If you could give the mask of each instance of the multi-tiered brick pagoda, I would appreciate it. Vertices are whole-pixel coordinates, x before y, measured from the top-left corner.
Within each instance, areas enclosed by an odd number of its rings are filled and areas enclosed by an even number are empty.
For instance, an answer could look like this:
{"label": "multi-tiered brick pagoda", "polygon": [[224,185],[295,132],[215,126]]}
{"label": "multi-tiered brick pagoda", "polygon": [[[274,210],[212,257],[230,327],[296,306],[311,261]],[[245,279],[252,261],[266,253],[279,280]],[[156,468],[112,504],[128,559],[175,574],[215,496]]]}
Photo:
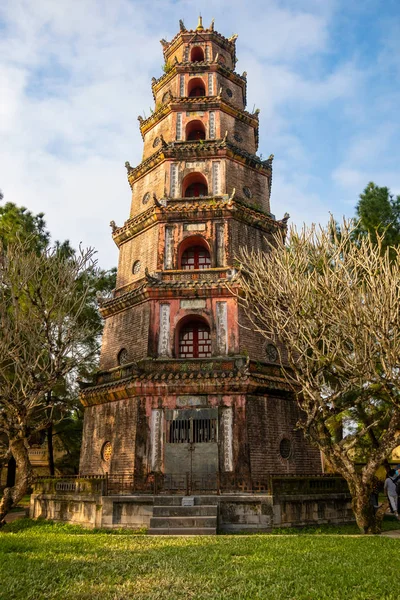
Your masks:
{"label": "multi-tiered brick pagoda", "polygon": [[111,298],[101,300],[101,313],[105,320],[100,369],[94,383],[82,390],[85,418],[80,474],[130,474],[138,479],[157,473],[160,481],[176,489],[184,479],[192,491],[227,486],[248,489],[245,482],[264,481],[272,474],[321,473],[320,453],[307,445],[295,427],[298,415],[296,405],[279,367],[277,348],[253,331],[234,293],[235,255],[241,247],[266,249],[270,233],[286,227],[286,218],[278,222],[270,212],[273,156],[263,161],[257,154],[260,116],[246,111],[246,73],[236,74],[236,35],[228,39],[215,31],[213,25],[205,30],[200,19],[196,30],[187,30],[181,21],[180,31],[171,42],[162,41],[166,73],[151,82],[156,109],[148,119],[139,118],[144,147],[142,162],[135,168],[126,163],[132,198],[130,217],[121,228],[113,225],[113,238],[120,251],[116,291]]}

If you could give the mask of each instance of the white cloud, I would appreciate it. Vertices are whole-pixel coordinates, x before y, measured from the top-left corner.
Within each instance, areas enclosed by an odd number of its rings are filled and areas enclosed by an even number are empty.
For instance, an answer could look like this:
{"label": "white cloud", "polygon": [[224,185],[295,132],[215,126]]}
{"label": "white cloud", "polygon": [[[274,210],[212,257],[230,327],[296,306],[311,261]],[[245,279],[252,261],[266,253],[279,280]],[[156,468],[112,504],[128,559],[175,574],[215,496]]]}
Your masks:
{"label": "white cloud", "polygon": [[[178,30],[178,19],[183,17],[188,28],[195,28],[199,6],[192,0],[169,1],[165,0],[81,0],[75,3],[68,0],[3,0],[0,9],[0,21],[4,22],[0,44],[0,85],[2,92],[0,115],[1,146],[0,151],[0,185],[8,200],[45,214],[54,239],[70,238],[74,246],[81,242],[98,247],[102,266],[116,264],[117,252],[111,240],[108,224],[111,218],[120,224],[129,216],[130,192],[124,167],[125,159],[136,165],[141,160],[142,144],[136,116],[152,106],[151,77],[161,75],[162,54],[159,38],[174,36]],[[254,0],[251,4],[236,0],[203,3],[205,25],[215,16],[217,30],[227,36],[238,32],[238,72],[247,71],[249,107],[260,107],[260,149],[265,155],[275,153],[272,211],[279,217],[287,210],[298,223],[309,218],[325,222],[333,201],[324,195],[319,174],[322,164],[314,162],[315,156],[323,156],[323,145],[310,149],[308,141],[309,121],[314,111],[325,111],[327,117],[359,106],[367,123],[369,112],[362,95],[368,73],[361,71],[352,56],[332,58],[331,28],[339,0],[303,0],[300,4],[292,0]],[[354,132],[354,149],[331,166],[333,185],[356,188],[364,176],[367,154],[374,155],[374,142],[356,147],[359,132]],[[382,154],[392,146],[389,133]]]}

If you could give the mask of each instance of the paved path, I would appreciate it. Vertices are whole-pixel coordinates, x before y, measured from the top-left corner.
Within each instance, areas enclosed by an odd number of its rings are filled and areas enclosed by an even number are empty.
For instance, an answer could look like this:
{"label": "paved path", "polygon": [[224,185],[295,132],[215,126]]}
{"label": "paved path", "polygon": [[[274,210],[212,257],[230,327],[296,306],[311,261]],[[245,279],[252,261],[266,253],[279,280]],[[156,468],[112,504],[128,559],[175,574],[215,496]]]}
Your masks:
{"label": "paved path", "polygon": [[395,538],[400,539],[400,530],[391,530],[393,531],[388,531],[384,532],[381,534],[379,535],[386,537]]}
{"label": "paved path", "polygon": [[24,518],[26,515],[26,510],[22,511],[8,513],[6,517],[5,518],[6,523],[10,523],[18,519]]}

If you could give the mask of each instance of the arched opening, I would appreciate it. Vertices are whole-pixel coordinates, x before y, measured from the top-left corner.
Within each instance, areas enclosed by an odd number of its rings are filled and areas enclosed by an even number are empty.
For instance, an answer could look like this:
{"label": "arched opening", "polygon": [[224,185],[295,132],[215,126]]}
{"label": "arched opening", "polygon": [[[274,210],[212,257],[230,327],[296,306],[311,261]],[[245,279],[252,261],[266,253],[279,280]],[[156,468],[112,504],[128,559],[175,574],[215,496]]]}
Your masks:
{"label": "arched opening", "polygon": [[186,140],[189,141],[200,140],[204,140],[206,136],[205,132],[205,128],[203,124],[200,120],[193,120],[188,123],[186,127]]}
{"label": "arched opening", "polygon": [[211,264],[211,259],[209,251],[205,248],[201,246],[192,246],[183,252],[181,259],[181,269],[185,270],[189,270],[202,269],[210,268]]}
{"label": "arched opening", "polygon": [[211,339],[210,328],[204,319],[193,317],[194,318],[189,318],[184,321],[178,331],[178,358],[207,358],[211,357]]}
{"label": "arched opening", "polygon": [[191,97],[201,97],[206,95],[205,90],[205,86],[204,81],[200,78],[194,78],[189,81],[188,86],[188,96]]}
{"label": "arched opening", "polygon": [[191,61],[194,62],[203,62],[204,60],[204,52],[202,48],[198,46],[196,46],[192,48],[191,53]]}
{"label": "arched opening", "polygon": [[208,188],[207,181],[204,176],[200,173],[192,173],[187,175],[183,181],[182,188],[182,197],[200,197],[208,195]]}
{"label": "arched opening", "polygon": [[211,268],[211,255],[209,246],[204,238],[199,235],[191,236],[183,240],[179,247],[178,258],[179,269],[190,270]]}

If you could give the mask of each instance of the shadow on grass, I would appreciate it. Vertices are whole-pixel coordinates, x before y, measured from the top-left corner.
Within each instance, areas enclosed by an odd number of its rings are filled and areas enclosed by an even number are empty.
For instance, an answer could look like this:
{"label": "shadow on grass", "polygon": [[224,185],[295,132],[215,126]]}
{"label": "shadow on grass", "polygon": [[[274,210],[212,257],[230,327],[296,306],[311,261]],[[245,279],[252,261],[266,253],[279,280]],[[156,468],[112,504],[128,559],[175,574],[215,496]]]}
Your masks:
{"label": "shadow on grass", "polygon": [[[63,533],[71,535],[121,535],[142,536],[147,534],[147,528],[135,529],[126,529],[122,528],[116,529],[95,528],[93,529],[85,528],[79,525],[74,525],[67,523],[56,522],[40,518],[35,520],[28,518],[22,518],[8,524],[0,529],[0,533],[17,533],[31,530],[48,534],[52,534]],[[320,535],[357,535],[362,534],[355,523],[341,525],[331,524],[315,526],[291,528],[277,528],[268,533],[248,532],[248,531],[224,533],[219,533],[220,536],[234,536],[255,535],[259,536]],[[400,523],[394,515],[385,515],[382,525],[382,532],[396,530],[400,530]]]}
{"label": "shadow on grass", "polygon": [[38,518],[40,519],[21,518],[0,528],[0,533],[17,533],[31,530],[48,534],[53,534],[63,533],[71,535],[94,535],[98,534],[113,535],[145,535],[148,529],[144,528],[135,530],[131,529],[107,529],[97,528],[91,529],[80,526],[67,523],[56,522],[49,520]]}
{"label": "shadow on grass", "polygon": [[362,536],[352,537],[307,535],[297,536],[261,535],[245,537],[231,536],[163,537],[141,536],[113,535],[103,535],[104,531],[85,530],[77,526],[25,519],[10,525],[10,535],[0,535],[0,597],[16,600],[34,600],[52,598],[60,600],[161,600],[264,600],[269,597],[278,600],[332,600],[386,600],[397,598],[397,589],[393,586],[400,568],[400,558],[395,540],[376,536]]}

